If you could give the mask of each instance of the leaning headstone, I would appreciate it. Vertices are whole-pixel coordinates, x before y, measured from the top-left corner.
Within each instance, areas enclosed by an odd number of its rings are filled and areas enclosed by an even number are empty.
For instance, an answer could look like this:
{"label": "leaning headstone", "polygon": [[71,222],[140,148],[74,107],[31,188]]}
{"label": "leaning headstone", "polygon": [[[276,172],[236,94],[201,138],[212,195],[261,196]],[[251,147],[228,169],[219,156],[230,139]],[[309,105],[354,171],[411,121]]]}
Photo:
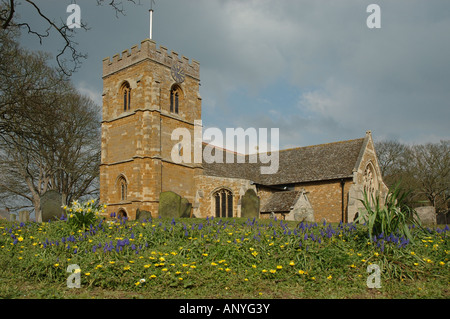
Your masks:
{"label": "leaning headstone", "polygon": [[136,214],[136,220],[141,221],[145,220],[149,220],[152,217],[151,212],[144,210],[137,209]]}
{"label": "leaning headstone", "polygon": [[192,209],[192,204],[187,201],[188,200],[181,197],[181,196],[171,191],[167,191],[160,194],[159,203],[159,207],[158,214],[163,218],[173,218],[186,217],[190,217],[191,207]]}
{"label": "leaning headstone", "polygon": [[415,212],[416,211],[418,216],[422,223],[423,224],[430,224],[435,225],[436,223],[436,217],[435,208],[432,206],[422,206],[424,207],[419,207],[415,208]]}
{"label": "leaning headstone", "polygon": [[29,219],[30,212],[28,211],[20,211],[19,214],[19,222],[24,223],[29,222],[30,218]]}
{"label": "leaning headstone", "polygon": [[260,202],[260,200],[256,193],[253,189],[248,189],[242,198],[241,203],[241,217],[248,218],[255,218],[253,217],[259,218]]}
{"label": "leaning headstone", "polygon": [[189,218],[191,214],[192,205],[187,199],[183,198],[181,198],[179,210],[179,213],[180,217],[185,218]]}
{"label": "leaning headstone", "polygon": [[42,221],[47,223],[50,219],[53,221],[62,217],[64,211],[62,207],[61,208],[62,202],[62,196],[58,192],[54,190],[50,190],[43,194],[40,201],[42,216]]}

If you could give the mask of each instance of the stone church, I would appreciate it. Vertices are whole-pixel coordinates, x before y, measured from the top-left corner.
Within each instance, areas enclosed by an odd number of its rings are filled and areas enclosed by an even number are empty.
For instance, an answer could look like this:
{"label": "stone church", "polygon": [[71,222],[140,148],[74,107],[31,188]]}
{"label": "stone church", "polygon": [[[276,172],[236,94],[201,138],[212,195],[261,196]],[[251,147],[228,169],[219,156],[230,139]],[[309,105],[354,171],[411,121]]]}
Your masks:
{"label": "stone church", "polygon": [[278,151],[279,166],[277,174],[261,174],[259,163],[206,163],[177,163],[172,160],[171,153],[177,141],[172,140],[171,136],[174,129],[182,127],[194,135],[197,120],[201,120],[200,67],[198,62],[179,55],[162,46],[158,48],[153,40],[147,39],[130,49],[103,60],[103,106],[100,178],[100,201],[108,204],[107,214],[113,213],[135,219],[137,210],[151,212],[152,216],[158,216],[161,193],[171,191],[188,200],[191,205],[189,216],[202,217],[247,217],[245,196],[255,197],[259,207],[255,217],[264,218],[276,217],[280,219],[337,222],[349,222],[353,220],[362,206],[359,200],[364,189],[371,193],[386,194],[387,188],[382,180],[370,130],[363,137],[351,140]]}

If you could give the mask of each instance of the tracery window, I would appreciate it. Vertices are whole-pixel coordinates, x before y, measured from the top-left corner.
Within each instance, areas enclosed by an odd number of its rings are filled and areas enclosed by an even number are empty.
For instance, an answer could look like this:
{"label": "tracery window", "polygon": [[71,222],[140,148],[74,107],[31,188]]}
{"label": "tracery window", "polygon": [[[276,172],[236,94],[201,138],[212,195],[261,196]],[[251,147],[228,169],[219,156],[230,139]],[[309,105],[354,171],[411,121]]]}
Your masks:
{"label": "tracery window", "polygon": [[233,217],[233,195],[231,191],[226,189],[220,189],[213,194],[215,217]]}
{"label": "tracery window", "polygon": [[178,114],[179,112],[179,107],[181,103],[182,97],[183,95],[181,89],[178,85],[174,85],[171,90],[170,93],[170,112],[173,113]]}
{"label": "tracery window", "polygon": [[122,176],[121,176],[118,181],[118,189],[120,196],[120,200],[123,201],[127,199],[127,183],[124,177]]}
{"label": "tracery window", "polygon": [[363,177],[363,188],[367,195],[370,203],[373,204],[373,199],[376,195],[376,192],[378,188],[378,185],[373,167],[371,163],[369,163],[366,167]]}
{"label": "tracery window", "polygon": [[127,111],[130,110],[131,100],[131,88],[129,83],[128,82],[124,82],[121,87],[121,89],[120,91],[123,98],[123,111]]}

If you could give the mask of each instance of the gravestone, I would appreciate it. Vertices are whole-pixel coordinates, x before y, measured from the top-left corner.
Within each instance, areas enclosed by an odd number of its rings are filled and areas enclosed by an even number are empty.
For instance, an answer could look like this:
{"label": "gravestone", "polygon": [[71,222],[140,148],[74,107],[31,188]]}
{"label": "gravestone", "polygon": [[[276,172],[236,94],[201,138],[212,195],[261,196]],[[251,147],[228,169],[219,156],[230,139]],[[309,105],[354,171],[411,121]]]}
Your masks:
{"label": "gravestone", "polygon": [[422,207],[419,207],[415,208],[415,212],[416,211],[418,216],[422,223],[423,224],[428,224],[435,225],[436,223],[436,217],[435,208],[432,206],[426,206]]}
{"label": "gravestone", "polygon": [[259,218],[260,206],[260,200],[257,195],[255,191],[252,189],[248,189],[242,198],[241,203],[241,217],[250,218],[255,218],[253,217]]}
{"label": "gravestone", "polygon": [[152,216],[151,217],[151,212],[145,210],[141,210],[138,208],[136,212],[136,220],[141,221],[145,220],[149,220]]}
{"label": "gravestone", "polygon": [[159,207],[158,214],[163,218],[173,218],[186,217],[190,217],[191,213],[192,204],[186,199],[175,193],[171,191],[167,191],[160,194],[159,203]]}
{"label": "gravestone", "polygon": [[61,194],[54,190],[50,190],[43,194],[40,200],[40,203],[42,215],[42,221],[47,223],[50,219],[53,221],[62,217],[64,211],[62,207],[62,198]]}
{"label": "gravestone", "polygon": [[30,212],[28,211],[20,211],[19,214],[19,222],[24,223],[29,222],[30,218],[29,219]]}

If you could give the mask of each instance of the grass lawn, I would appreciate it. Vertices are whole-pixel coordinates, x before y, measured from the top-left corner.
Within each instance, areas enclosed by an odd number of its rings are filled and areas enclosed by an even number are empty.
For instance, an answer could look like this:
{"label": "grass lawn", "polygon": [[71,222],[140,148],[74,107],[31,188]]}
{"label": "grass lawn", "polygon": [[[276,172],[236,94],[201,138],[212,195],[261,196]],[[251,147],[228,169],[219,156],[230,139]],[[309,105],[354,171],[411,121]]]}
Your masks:
{"label": "grass lawn", "polygon": [[[449,227],[412,229],[413,241],[391,235],[369,240],[365,226],[349,224],[329,224],[301,223],[271,220],[227,219],[164,219],[156,218],[145,222],[118,220],[100,221],[83,231],[75,229],[63,221],[38,224],[34,222],[23,224],[0,221],[0,297],[10,299],[46,298],[71,299],[114,299],[118,298],[171,299],[293,299],[303,298],[323,299],[368,299],[399,298],[403,299],[434,298],[446,299],[450,297]],[[367,281],[372,272],[368,273],[367,269],[372,263],[380,267],[380,288],[368,288]],[[81,288],[67,288],[67,280],[79,277]],[[67,272],[68,265],[78,265],[79,272]]]}

